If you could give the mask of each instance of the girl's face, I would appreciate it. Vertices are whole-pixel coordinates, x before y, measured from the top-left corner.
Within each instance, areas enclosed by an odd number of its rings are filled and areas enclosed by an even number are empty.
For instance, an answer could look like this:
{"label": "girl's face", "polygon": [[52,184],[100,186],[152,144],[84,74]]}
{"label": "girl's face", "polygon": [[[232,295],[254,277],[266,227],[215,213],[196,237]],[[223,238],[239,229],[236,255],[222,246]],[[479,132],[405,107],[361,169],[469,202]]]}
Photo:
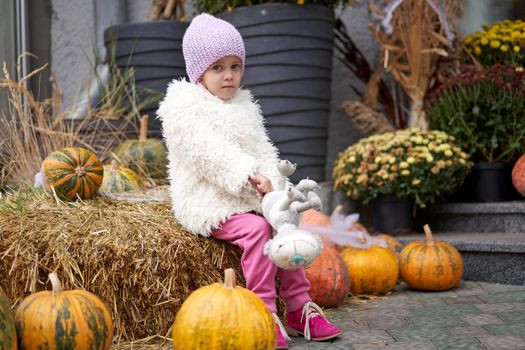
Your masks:
{"label": "girl's face", "polygon": [[242,74],[242,61],[236,56],[227,56],[220,59],[214,63],[204,72],[199,81],[204,87],[214,95],[225,101],[231,99],[239,88]]}

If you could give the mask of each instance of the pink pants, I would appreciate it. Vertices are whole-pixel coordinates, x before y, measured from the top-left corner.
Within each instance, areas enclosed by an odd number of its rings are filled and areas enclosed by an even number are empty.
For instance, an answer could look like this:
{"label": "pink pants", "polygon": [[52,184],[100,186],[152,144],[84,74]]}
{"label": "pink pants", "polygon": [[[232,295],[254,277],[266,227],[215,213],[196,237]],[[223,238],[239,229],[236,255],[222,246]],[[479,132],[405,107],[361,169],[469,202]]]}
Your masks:
{"label": "pink pants", "polygon": [[310,284],[306,277],[303,269],[291,270],[286,270],[279,268],[271,262],[267,256],[263,254],[263,248],[265,243],[272,238],[272,229],[268,222],[261,216],[249,213],[234,215],[219,228],[213,231],[211,235],[217,239],[227,241],[240,247],[243,252],[241,259],[242,270],[246,281],[246,288],[252,291],[261,298],[271,312],[277,312],[276,301],[277,296],[275,282],[276,275],[281,282],[280,295],[284,300],[288,311],[294,311],[302,307],[306,302],[312,300],[308,294]]}

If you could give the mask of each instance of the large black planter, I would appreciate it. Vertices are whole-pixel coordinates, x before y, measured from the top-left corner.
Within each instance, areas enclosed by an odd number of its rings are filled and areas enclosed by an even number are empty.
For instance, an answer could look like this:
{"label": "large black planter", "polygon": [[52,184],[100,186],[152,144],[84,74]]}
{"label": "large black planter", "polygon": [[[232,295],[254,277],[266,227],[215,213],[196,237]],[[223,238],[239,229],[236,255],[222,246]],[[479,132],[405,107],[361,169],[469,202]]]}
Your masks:
{"label": "large black planter", "polygon": [[298,164],[297,170],[290,180],[295,182],[306,177],[319,181],[324,180],[324,172],[327,143],[331,81],[334,20],[334,14],[331,8],[319,5],[303,5],[276,3],[242,7],[217,15],[235,26],[240,31],[245,43],[247,55],[245,72],[242,83],[251,90],[261,105],[270,137],[280,151],[280,157]]}
{"label": "large black planter", "polygon": [[[108,57],[108,61],[113,60],[119,68],[124,69],[133,68],[136,88],[140,90],[147,89],[158,92],[164,93],[169,82],[174,79],[186,76],[185,65],[182,50],[182,37],[189,24],[185,22],[164,21],[156,22],[130,23],[110,27],[104,31],[104,38]],[[160,122],[154,117],[159,104],[153,104],[141,110],[141,114],[149,114],[149,137],[160,137]]]}
{"label": "large black planter", "polygon": [[401,198],[390,195],[382,195],[371,201],[372,206],[373,226],[374,231],[378,232],[391,234],[407,232],[412,230],[414,220],[413,216],[414,200],[407,198]]}
{"label": "large black planter", "polygon": [[494,202],[515,200],[521,198],[519,194],[515,189],[512,183],[512,163],[490,162],[478,162],[473,167],[470,174],[466,177],[462,186],[455,192],[451,198],[452,201],[461,202]]}

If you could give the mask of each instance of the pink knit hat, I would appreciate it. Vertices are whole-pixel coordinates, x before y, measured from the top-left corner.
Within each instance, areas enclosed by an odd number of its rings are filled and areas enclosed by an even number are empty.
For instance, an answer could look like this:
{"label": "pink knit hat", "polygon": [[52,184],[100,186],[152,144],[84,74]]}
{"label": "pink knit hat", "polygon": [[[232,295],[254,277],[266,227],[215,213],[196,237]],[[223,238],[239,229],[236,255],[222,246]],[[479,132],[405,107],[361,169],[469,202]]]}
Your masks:
{"label": "pink knit hat", "polygon": [[193,19],[190,25],[185,32],[182,43],[183,53],[186,65],[186,70],[191,82],[195,83],[208,68],[212,64],[216,61],[226,56],[233,55],[238,57],[242,62],[242,69],[244,72],[245,54],[245,48],[243,40],[240,34],[234,26],[225,21],[208,14],[201,14]]}

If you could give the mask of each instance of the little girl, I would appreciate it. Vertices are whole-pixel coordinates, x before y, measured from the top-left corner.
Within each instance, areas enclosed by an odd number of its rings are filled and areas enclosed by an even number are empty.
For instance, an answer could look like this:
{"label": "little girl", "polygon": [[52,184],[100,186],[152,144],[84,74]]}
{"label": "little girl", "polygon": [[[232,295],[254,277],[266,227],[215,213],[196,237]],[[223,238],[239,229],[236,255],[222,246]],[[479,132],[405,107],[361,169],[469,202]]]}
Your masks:
{"label": "little girl", "polygon": [[241,35],[231,24],[207,14],[203,14],[194,18],[183,37],[183,53],[190,82],[182,79],[173,81],[168,87],[166,97],[159,106],[158,115],[162,122],[163,135],[168,146],[170,187],[173,211],[179,223],[192,233],[227,241],[240,247],[243,251],[241,262],[247,288],[257,294],[273,314],[277,324],[277,349],[286,349],[288,336],[277,316],[275,278],[279,277],[281,284],[280,295],[286,301],[288,334],[296,336],[302,334],[308,340],[327,340],[340,335],[341,331],[327,321],[319,307],[312,302],[308,294],[310,286],[302,268],[294,271],[277,268],[263,253],[263,246],[272,236],[272,228],[260,214],[262,196],[273,190],[280,176],[277,169],[278,157],[276,149],[268,138],[260,108],[249,91],[239,87],[245,64],[245,47]]}

